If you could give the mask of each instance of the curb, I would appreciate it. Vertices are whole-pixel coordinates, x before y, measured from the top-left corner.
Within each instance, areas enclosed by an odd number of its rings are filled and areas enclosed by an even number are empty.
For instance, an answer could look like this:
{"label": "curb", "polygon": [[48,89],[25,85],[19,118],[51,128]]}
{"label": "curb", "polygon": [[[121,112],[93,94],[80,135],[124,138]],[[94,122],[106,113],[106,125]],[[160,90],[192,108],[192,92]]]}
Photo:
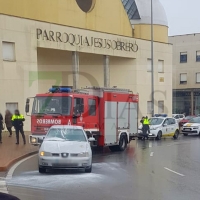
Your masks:
{"label": "curb", "polygon": [[11,166],[12,168],[12,164],[13,165],[17,162],[25,158],[38,153],[38,149],[37,151],[34,151],[21,156],[9,162],[6,166],[2,167],[0,167],[0,172],[5,172],[9,170],[10,168]]}

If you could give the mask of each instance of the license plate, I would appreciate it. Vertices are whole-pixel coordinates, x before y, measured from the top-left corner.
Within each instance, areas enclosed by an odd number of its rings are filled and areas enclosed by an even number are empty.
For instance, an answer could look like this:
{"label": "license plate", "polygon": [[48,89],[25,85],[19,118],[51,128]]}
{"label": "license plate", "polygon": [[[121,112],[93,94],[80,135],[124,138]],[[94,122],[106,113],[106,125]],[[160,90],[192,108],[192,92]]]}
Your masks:
{"label": "license plate", "polygon": [[190,131],[190,129],[183,129],[186,131]]}

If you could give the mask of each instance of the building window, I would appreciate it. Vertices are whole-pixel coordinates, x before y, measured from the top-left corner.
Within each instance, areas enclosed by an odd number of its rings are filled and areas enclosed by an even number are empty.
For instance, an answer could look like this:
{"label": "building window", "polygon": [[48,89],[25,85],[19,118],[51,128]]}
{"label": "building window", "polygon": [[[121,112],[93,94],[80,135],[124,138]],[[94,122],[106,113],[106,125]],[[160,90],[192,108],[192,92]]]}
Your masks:
{"label": "building window", "polygon": [[164,60],[158,60],[158,73],[164,73]]}
{"label": "building window", "polygon": [[14,113],[14,112],[17,108],[18,110],[18,103],[6,103],[6,109],[9,110],[13,115]]}
{"label": "building window", "polygon": [[180,55],[180,63],[187,63],[187,52],[181,52]]}
{"label": "building window", "polygon": [[158,114],[163,114],[164,112],[164,101],[158,101]]}
{"label": "building window", "polygon": [[187,74],[186,73],[182,73],[181,75],[180,73],[180,84],[187,84]]}
{"label": "building window", "polygon": [[2,46],[3,58],[4,61],[13,61],[11,62],[15,61],[15,43],[11,42],[2,42]]}
{"label": "building window", "polygon": [[96,100],[94,99],[89,99],[88,101],[89,111],[89,115],[92,116],[96,116]]}
{"label": "building window", "polygon": [[196,74],[196,83],[200,83],[200,72],[199,72],[197,73]]}
{"label": "building window", "polygon": [[196,51],[196,62],[200,62],[200,51]]}
{"label": "building window", "polygon": [[152,68],[151,65],[151,59],[147,59],[147,72],[151,72],[152,71],[151,68]]}
{"label": "building window", "polygon": [[152,102],[151,101],[147,101],[147,114],[152,114]]}

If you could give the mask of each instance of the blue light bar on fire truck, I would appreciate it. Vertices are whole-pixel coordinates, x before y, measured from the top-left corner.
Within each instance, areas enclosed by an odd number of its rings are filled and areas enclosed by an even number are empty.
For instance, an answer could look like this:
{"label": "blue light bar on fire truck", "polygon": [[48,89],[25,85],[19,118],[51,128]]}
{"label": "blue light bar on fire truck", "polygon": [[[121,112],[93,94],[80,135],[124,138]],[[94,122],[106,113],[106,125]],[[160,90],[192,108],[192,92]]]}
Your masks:
{"label": "blue light bar on fire truck", "polygon": [[49,89],[49,92],[54,93],[70,93],[72,89],[67,87],[61,87],[63,86],[59,87],[53,87]]}

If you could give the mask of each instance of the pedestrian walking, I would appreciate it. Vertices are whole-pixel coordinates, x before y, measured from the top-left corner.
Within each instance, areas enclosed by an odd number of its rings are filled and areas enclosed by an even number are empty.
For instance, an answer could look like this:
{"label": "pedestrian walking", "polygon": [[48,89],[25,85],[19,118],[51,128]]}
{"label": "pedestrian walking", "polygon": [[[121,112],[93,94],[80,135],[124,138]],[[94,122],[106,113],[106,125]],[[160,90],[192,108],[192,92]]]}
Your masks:
{"label": "pedestrian walking", "polygon": [[0,114],[0,145],[2,142],[2,130],[4,129],[3,126],[3,117],[1,113]]}
{"label": "pedestrian walking", "polygon": [[24,132],[23,127],[23,123],[25,120],[24,116],[20,114],[19,110],[15,110],[15,113],[12,117],[12,123],[15,129],[16,133],[16,143],[18,146],[19,142],[19,133],[21,133],[23,140],[24,144],[26,144],[26,141]]}
{"label": "pedestrian walking", "polygon": [[13,136],[12,135],[12,115],[10,111],[8,110],[6,110],[5,115],[5,121],[6,127],[9,133],[9,137]]}

